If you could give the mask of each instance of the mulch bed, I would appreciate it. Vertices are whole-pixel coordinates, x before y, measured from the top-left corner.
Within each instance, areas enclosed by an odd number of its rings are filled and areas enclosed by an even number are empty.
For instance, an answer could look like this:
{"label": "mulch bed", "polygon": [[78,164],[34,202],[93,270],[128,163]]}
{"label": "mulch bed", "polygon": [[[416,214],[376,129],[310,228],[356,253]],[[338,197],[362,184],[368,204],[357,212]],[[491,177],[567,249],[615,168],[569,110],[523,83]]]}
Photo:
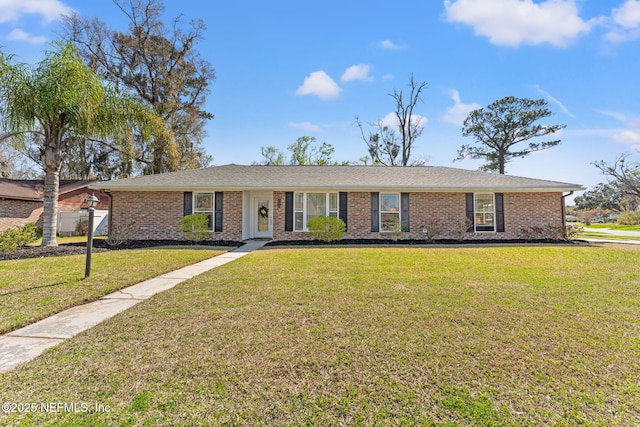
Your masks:
{"label": "mulch bed", "polygon": [[[48,246],[44,247],[40,246],[28,247],[22,247],[15,250],[4,253],[0,253],[0,260],[13,260],[31,258],[36,258],[56,256],[61,256],[82,254],[86,253],[85,245],[81,246],[65,245],[61,245],[57,246]],[[103,248],[94,248],[92,252],[99,252],[106,251],[109,249]]]}
{"label": "mulch bed", "polygon": [[[110,250],[118,250],[148,248],[163,246],[223,246],[238,247],[244,244],[240,242],[224,241],[218,241],[194,243],[189,241],[163,240],[133,240],[119,243],[115,245],[109,243],[102,239],[94,240],[93,253],[102,252]],[[79,243],[61,244],[57,246],[34,246],[22,247],[15,250],[4,253],[0,252],[0,261],[5,260],[15,260],[19,259],[86,254],[86,242]]]}

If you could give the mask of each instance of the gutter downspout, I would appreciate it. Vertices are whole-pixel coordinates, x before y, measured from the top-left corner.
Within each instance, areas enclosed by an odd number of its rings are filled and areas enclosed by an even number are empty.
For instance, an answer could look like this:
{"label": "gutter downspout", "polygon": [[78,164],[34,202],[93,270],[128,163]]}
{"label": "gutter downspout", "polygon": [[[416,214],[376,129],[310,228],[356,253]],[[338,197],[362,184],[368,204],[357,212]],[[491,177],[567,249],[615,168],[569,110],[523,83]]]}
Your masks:
{"label": "gutter downspout", "polygon": [[566,197],[568,197],[574,194],[573,190],[568,193],[569,194],[564,195],[563,194],[561,198],[562,202],[561,210],[562,216],[562,220],[563,230],[566,226],[566,205],[565,201]]}
{"label": "gutter downspout", "polygon": [[112,208],[113,200],[112,191],[108,189],[102,189],[104,190],[100,190],[109,196],[108,220],[108,222],[107,226],[108,228],[108,232],[107,239],[112,233],[113,228],[112,230],[113,206]]}

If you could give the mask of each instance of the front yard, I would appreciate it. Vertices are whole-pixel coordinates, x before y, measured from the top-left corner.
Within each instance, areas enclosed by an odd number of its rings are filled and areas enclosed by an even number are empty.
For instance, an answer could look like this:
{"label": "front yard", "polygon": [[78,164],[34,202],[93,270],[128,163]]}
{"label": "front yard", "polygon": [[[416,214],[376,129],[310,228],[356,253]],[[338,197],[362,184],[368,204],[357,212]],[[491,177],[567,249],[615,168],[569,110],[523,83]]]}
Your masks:
{"label": "front yard", "polygon": [[37,411],[27,414],[0,414],[0,423],[42,425],[322,425],[627,426],[640,425],[640,275],[637,249],[563,246],[492,247],[452,248],[360,248],[274,249],[258,251],[183,283],[67,341],[32,362],[0,376],[0,397],[3,402],[47,402],[86,403],[88,410]]}
{"label": "front yard", "polygon": [[111,251],[92,254],[92,270],[90,278],[84,279],[86,255],[80,255],[0,261],[0,334],[4,333],[54,314],[72,306],[95,300],[111,292],[193,263],[215,256],[224,251],[204,247],[200,248],[171,248]]}

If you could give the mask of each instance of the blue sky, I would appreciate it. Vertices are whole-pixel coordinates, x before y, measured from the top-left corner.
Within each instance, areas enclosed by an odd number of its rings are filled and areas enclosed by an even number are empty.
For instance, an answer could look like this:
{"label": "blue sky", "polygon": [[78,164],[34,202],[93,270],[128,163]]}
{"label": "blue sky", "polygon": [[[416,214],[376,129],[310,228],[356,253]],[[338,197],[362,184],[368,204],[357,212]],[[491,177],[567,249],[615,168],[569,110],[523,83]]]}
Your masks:
{"label": "blue sky", "polygon": [[[590,163],[599,160],[613,161],[621,153],[631,153],[634,161],[640,160],[640,0],[444,0],[383,2],[375,0],[351,2],[330,0],[309,3],[294,1],[247,1],[225,2],[166,0],[168,20],[182,13],[185,21],[201,17],[207,25],[204,41],[196,48],[214,67],[217,75],[206,108],[216,116],[208,125],[204,146],[216,164],[259,162],[261,146],[271,145],[284,149],[303,134],[335,146],[335,160],[358,160],[367,152],[354,121],[356,115],[365,123],[381,120],[394,110],[394,102],[388,93],[406,88],[410,75],[429,84],[415,111],[427,124],[414,149],[414,156],[425,158],[430,165],[476,169],[481,162],[470,160],[453,162],[458,147],[473,140],[461,136],[461,123],[469,112],[506,96],[546,99],[555,113],[547,122],[568,125],[561,133],[562,145],[507,164],[509,174],[581,184],[590,187],[606,179]],[[125,29],[126,21],[111,1],[61,0],[0,0],[0,47],[30,63],[37,62],[59,32],[59,15],[74,10],[87,17],[98,16],[111,27]]]}

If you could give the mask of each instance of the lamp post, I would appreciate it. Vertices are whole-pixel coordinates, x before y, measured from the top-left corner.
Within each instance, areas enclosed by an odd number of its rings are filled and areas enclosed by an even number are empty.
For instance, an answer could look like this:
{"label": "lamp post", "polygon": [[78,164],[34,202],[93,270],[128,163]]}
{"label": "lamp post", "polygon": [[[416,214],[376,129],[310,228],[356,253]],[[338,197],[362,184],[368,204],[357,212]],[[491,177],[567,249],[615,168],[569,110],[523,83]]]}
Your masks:
{"label": "lamp post", "polygon": [[85,278],[90,277],[91,265],[91,260],[93,241],[93,231],[94,217],[95,207],[99,204],[99,199],[93,194],[86,199],[88,207],[89,218],[88,221],[88,231],[87,244],[86,255]]}

